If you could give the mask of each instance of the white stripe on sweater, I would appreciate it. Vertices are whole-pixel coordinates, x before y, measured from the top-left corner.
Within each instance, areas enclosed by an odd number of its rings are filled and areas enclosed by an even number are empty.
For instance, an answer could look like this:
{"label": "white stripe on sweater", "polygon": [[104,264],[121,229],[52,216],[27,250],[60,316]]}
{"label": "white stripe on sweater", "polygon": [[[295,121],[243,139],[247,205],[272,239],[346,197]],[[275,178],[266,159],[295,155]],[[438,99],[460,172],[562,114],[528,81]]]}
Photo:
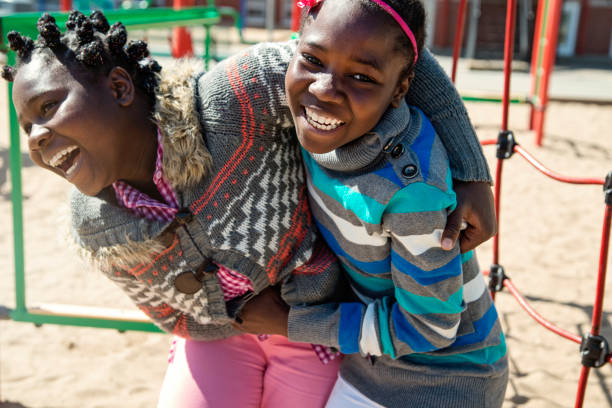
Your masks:
{"label": "white stripe on sweater", "polygon": [[484,278],[480,272],[473,279],[463,285],[463,298],[466,303],[474,302],[480,298],[486,289],[486,284]]}
{"label": "white stripe on sweater", "polygon": [[432,233],[419,235],[402,236],[392,233],[393,238],[400,242],[413,256],[418,256],[432,248],[441,248],[441,238],[443,229],[435,229]]}
{"label": "white stripe on sweater", "polygon": [[362,355],[366,355],[381,356],[382,354],[379,344],[375,322],[375,318],[374,314],[376,309],[376,303],[369,303],[365,312],[361,329],[361,337],[359,341],[359,347]]}
{"label": "white stripe on sweater", "polygon": [[388,240],[386,235],[376,233],[368,234],[366,230],[363,226],[357,226],[338,216],[332,213],[327,207],[313,185],[309,176],[308,179],[308,187],[310,195],[316,204],[320,207],[336,226],[339,232],[345,240],[357,245],[380,246],[387,244]]}

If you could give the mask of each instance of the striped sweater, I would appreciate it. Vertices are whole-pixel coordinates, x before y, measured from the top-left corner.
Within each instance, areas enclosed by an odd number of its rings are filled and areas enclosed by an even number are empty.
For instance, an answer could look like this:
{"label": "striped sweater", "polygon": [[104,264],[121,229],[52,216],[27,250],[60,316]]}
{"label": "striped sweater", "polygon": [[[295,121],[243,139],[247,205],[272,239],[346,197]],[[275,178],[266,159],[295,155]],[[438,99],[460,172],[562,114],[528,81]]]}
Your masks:
{"label": "striped sweater", "polygon": [[[311,154],[303,150],[311,209],[320,231],[346,271],[359,301],[316,306],[321,312],[319,322],[313,322],[303,313],[310,308],[295,307],[291,308],[289,334],[293,340],[316,341],[338,347],[341,352],[355,355],[347,357],[341,372],[343,377],[375,401],[390,406],[395,405],[387,394],[395,392],[394,398],[402,402],[402,381],[396,382],[398,376],[380,372],[381,365],[410,370],[416,367],[436,367],[425,371],[439,376],[503,377],[506,371],[506,348],[498,316],[473,253],[460,254],[458,246],[452,252],[440,248],[440,239],[448,214],[456,205],[451,173],[445,149],[428,119],[418,110],[403,103],[399,108],[388,110],[374,130],[356,141],[326,154]],[[377,357],[374,368],[362,367],[363,359],[356,353]],[[494,385],[498,389],[506,386],[503,379]],[[381,383],[380,378],[385,375],[390,377]]]}

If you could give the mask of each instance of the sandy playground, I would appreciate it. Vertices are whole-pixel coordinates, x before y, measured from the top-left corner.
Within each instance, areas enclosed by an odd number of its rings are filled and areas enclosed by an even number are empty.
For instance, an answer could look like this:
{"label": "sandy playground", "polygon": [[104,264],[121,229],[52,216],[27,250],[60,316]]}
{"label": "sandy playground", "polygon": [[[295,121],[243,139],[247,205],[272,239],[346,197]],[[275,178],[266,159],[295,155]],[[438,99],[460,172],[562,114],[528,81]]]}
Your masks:
{"label": "sandy playground", "polygon": [[[48,325],[37,328],[31,324],[0,320],[0,408],[150,408],[155,406],[158,391],[166,367],[170,335]],[[541,313],[557,325],[578,334],[589,331],[603,214],[603,195],[601,187],[566,185],[547,179],[516,155],[504,164],[501,228],[501,262],[515,283]],[[60,226],[64,222],[68,184],[59,178],[32,165],[22,144],[27,296],[28,305],[36,303],[58,303],[93,306],[132,308],[130,301],[110,282],[84,265],[66,248]],[[523,312],[506,290],[498,295],[498,304],[510,349],[510,380],[504,407],[572,407],[575,396],[580,367],[577,345],[543,329]],[[534,147],[532,134],[527,129],[528,106],[512,105],[510,112],[510,125],[522,145],[548,166],[562,174],[603,178],[612,168],[612,106],[558,103],[550,106],[543,148]],[[0,305],[14,307],[13,253],[6,106],[6,98],[0,98],[0,121],[2,128],[0,143]],[[585,402],[585,407],[612,407],[612,368],[608,365],[591,372]],[[501,104],[469,102],[468,109],[481,139],[496,138],[501,118]],[[612,289],[607,289],[608,298],[604,304],[603,333],[611,339]],[[482,268],[487,269],[491,262],[491,241],[478,250]],[[486,147],[485,151],[494,172],[494,147]],[[0,95],[6,95],[3,81],[0,85]]]}

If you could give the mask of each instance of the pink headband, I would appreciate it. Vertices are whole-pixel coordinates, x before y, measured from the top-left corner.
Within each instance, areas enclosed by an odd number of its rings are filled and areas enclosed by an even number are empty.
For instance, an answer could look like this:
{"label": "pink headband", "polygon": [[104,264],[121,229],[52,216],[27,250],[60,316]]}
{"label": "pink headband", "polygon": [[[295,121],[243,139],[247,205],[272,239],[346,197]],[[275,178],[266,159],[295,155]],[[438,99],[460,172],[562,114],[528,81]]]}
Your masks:
{"label": "pink headband", "polygon": [[[398,13],[394,10],[386,3],[382,0],[371,0],[379,6],[391,16],[398,23],[409,39],[413,47],[414,53],[414,63],[416,63],[418,56],[417,46],[415,38],[413,33],[409,27]],[[297,6],[301,8],[308,7],[313,7],[324,0],[298,0]]]}

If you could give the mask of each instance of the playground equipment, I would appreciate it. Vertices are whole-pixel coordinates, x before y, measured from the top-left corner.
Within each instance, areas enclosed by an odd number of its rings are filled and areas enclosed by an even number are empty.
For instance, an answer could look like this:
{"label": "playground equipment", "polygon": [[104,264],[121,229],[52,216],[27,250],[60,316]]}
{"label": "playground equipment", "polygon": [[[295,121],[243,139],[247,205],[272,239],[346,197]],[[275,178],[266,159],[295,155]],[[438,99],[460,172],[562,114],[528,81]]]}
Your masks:
{"label": "playground equipment", "polygon": [[[581,337],[558,327],[545,319],[532,308],[506,274],[499,258],[500,230],[493,239],[493,257],[491,268],[487,273],[490,277],[489,287],[493,295],[506,287],[527,313],[544,327],[565,338],[580,344],[581,370],[575,404],[576,408],[583,406],[588,377],[591,368],[598,368],[612,361],[608,340],[600,334],[606,273],[612,214],[612,171],[603,179],[581,178],[563,176],[548,169],[518,144],[512,131],[508,129],[508,116],[510,100],[509,94],[515,30],[516,0],[508,0],[507,5],[504,57],[504,88],[502,101],[503,105],[501,127],[497,140],[483,140],[483,145],[497,145],[497,162],[495,178],[495,206],[499,224],[501,213],[501,191],[503,163],[516,152],[539,171],[551,178],[562,182],[574,184],[603,185],[605,206],[599,260],[597,283],[590,332]],[[550,64],[547,69],[551,70],[554,59],[555,42],[540,56]],[[544,109],[537,111],[539,120],[543,121]],[[540,16],[540,24],[544,26],[541,30],[546,30],[546,21]],[[556,37],[556,29],[549,28],[547,32]],[[559,20],[554,17],[552,23]],[[547,82],[541,86],[547,88]],[[554,4],[551,9],[557,10]],[[545,99],[546,91],[544,89],[543,94]],[[550,0],[543,0],[544,4]]]}
{"label": "playground equipment", "polygon": [[[557,48],[557,40],[561,18],[562,0],[540,0],[538,4],[534,33],[533,48],[531,60],[531,86],[529,95],[525,98],[514,98],[509,101],[513,103],[529,103],[530,107],[529,129],[534,131],[536,145],[541,147],[543,136],[546,110],[549,98],[548,91],[550,76],[554,67]],[[460,0],[457,16],[457,29],[453,46],[453,52],[451,76],[453,83],[455,82],[457,66],[463,40],[463,35],[467,5],[467,0]],[[499,98],[491,97],[472,97],[463,97],[463,100],[476,101],[500,102]],[[512,37],[514,40],[514,29],[515,21],[513,20]],[[515,11],[512,18],[517,19]],[[506,42],[508,37],[506,31]]]}

